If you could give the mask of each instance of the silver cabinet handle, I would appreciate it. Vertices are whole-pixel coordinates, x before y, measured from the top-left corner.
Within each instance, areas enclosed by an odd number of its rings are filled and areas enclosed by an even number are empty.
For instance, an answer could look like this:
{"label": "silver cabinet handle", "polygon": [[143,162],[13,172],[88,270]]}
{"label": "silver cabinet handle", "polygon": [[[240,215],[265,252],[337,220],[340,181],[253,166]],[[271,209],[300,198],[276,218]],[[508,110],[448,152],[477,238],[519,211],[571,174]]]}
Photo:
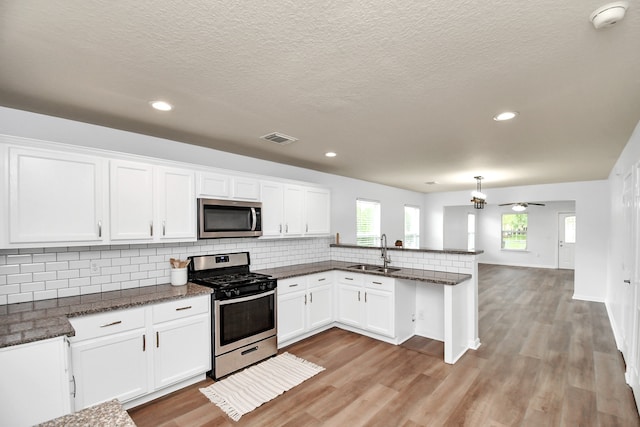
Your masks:
{"label": "silver cabinet handle", "polygon": [[76,388],[76,384],[75,375],[72,375],[73,388],[73,392],[72,395],[74,399],[76,397],[76,393],[77,389]]}
{"label": "silver cabinet handle", "polygon": [[307,296],[305,293],[304,300],[304,304],[307,305]]}
{"label": "silver cabinet handle", "polygon": [[186,307],[182,307],[176,308],[176,312],[177,311],[187,310],[192,308],[192,306],[184,306]]}
{"label": "silver cabinet handle", "polygon": [[349,277],[344,277],[345,280],[355,280],[353,278]]}
{"label": "silver cabinet handle", "polygon": [[166,236],[166,220],[163,220],[162,225],[162,235],[165,236]]}
{"label": "silver cabinet handle", "polygon": [[325,278],[319,278],[318,281],[321,282],[319,281],[324,281],[327,279]]}
{"label": "silver cabinet handle", "polygon": [[367,301],[367,292],[366,291],[364,295],[365,299],[364,297],[365,304]]}
{"label": "silver cabinet handle", "polygon": [[373,284],[382,285],[382,283],[381,282],[373,281],[372,282]]}
{"label": "silver cabinet handle", "polygon": [[288,224],[285,224],[285,233],[288,233]]}
{"label": "silver cabinet handle", "polygon": [[151,221],[150,224],[150,236],[153,236],[153,221]]}
{"label": "silver cabinet handle", "polygon": [[116,321],[106,324],[100,326],[100,328],[101,328],[117,325],[122,323],[122,321]]}
{"label": "silver cabinet handle", "polygon": [[143,339],[143,346],[142,351],[145,352],[146,350],[146,336],[144,333],[142,337]]}
{"label": "silver cabinet handle", "polygon": [[296,287],[300,285],[296,283],[294,284],[290,284],[289,287]]}
{"label": "silver cabinet handle", "polygon": [[102,222],[100,221],[98,221],[98,237],[101,238],[102,236]]}
{"label": "silver cabinet handle", "polygon": [[279,224],[279,233],[282,233],[282,224]]}
{"label": "silver cabinet handle", "polygon": [[358,291],[358,301],[361,301],[361,291]]}
{"label": "silver cabinet handle", "polygon": [[308,232],[308,224],[306,224],[305,232]]}
{"label": "silver cabinet handle", "polygon": [[156,331],[156,347],[159,348],[159,331]]}
{"label": "silver cabinet handle", "polygon": [[310,297],[310,303],[314,302],[312,300],[312,292],[309,293]]}

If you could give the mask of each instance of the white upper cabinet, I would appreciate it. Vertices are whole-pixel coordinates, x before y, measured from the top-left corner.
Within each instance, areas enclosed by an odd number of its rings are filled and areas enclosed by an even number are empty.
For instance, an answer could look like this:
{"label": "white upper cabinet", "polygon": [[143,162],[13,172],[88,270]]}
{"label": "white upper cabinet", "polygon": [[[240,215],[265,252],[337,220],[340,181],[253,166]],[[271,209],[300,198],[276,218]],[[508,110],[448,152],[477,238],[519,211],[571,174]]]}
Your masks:
{"label": "white upper cabinet", "polygon": [[153,180],[153,168],[150,164],[124,161],[110,161],[110,198],[111,240],[152,240],[154,233]]}
{"label": "white upper cabinet", "polygon": [[5,244],[36,243],[40,244],[74,242],[99,243],[103,240],[104,213],[103,192],[104,169],[105,161],[98,157],[74,153],[13,146],[0,147],[8,158],[8,162],[3,162],[3,166],[9,168],[3,178],[8,179],[8,204],[8,212],[4,211],[2,215],[9,215],[3,232],[8,238],[3,239]]}
{"label": "white upper cabinet", "polygon": [[305,235],[321,235],[330,233],[330,194],[329,190],[321,188],[305,188],[305,218],[306,216],[305,231]]}
{"label": "white upper cabinet", "polygon": [[197,191],[198,197],[207,198],[214,198],[248,200],[254,201],[259,200],[260,194],[260,185],[258,180],[253,178],[208,172],[198,172],[197,177],[198,187]]}
{"label": "white upper cabinet", "polygon": [[263,181],[261,185],[262,219],[263,237],[296,237],[329,234],[330,230],[330,193],[328,189],[275,182]]}
{"label": "white upper cabinet", "polygon": [[196,206],[194,173],[185,169],[177,168],[157,167],[157,222],[160,228],[157,235],[161,239],[196,239]]}
{"label": "white upper cabinet", "polygon": [[110,167],[111,240],[150,241],[159,241],[169,239],[196,240],[196,208],[194,173],[186,169],[155,166],[146,163],[112,160]]}

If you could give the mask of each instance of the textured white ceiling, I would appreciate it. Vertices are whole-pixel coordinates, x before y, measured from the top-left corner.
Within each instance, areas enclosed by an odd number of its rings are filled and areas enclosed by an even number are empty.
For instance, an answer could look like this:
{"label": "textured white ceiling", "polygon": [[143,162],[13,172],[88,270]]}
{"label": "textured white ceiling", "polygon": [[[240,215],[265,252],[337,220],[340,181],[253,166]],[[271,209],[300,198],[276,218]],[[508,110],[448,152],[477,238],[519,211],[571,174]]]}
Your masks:
{"label": "textured white ceiling", "polygon": [[[105,125],[423,192],[469,189],[475,187],[474,175],[483,175],[485,188],[606,178],[640,117],[640,4],[633,0],[624,20],[615,26],[597,32],[588,20],[589,14],[605,2],[583,0],[518,2],[508,1],[337,1],[315,2],[282,0],[238,2],[204,0],[178,1],[3,0],[0,4],[0,105]],[[257,138],[276,131],[299,138],[298,142],[283,147]],[[154,112],[147,103],[159,97],[176,105],[171,113]],[[505,109],[520,111],[517,120],[497,123],[491,117]],[[326,150],[339,153],[335,159],[324,158]]]}

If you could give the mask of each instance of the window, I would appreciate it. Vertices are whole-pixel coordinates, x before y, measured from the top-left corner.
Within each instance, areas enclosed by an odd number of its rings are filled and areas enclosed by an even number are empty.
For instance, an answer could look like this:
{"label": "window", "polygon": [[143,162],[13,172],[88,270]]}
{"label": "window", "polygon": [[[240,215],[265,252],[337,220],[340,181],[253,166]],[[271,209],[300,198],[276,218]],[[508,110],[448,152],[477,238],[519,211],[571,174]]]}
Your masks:
{"label": "window", "polygon": [[358,245],[369,246],[373,246],[378,244],[380,239],[380,202],[372,201],[358,199],[356,202],[356,215],[357,229],[356,240]]}
{"label": "window", "polygon": [[564,233],[565,231],[564,240],[565,243],[576,243],[576,216],[568,216],[564,218]]}
{"label": "window", "polygon": [[471,213],[468,213],[467,218],[467,250],[471,251],[475,251],[475,224],[476,226],[475,218],[475,214]]}
{"label": "window", "polygon": [[420,248],[420,210],[418,207],[408,206],[404,206],[404,247],[409,248]]}
{"label": "window", "polygon": [[527,249],[527,239],[528,217],[528,213],[522,213],[518,214],[502,214],[502,249],[509,250],[521,250],[523,251]]}

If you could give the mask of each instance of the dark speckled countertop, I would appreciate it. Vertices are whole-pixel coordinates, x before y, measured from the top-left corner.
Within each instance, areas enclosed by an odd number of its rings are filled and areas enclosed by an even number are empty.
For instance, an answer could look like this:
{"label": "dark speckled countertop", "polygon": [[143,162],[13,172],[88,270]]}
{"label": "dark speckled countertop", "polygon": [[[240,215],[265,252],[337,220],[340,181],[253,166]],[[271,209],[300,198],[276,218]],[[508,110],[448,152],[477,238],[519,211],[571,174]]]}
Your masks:
{"label": "dark speckled countertop", "polygon": [[38,425],[38,427],[73,427],[102,426],[135,427],[135,423],[121,405],[118,400],[112,400],[82,410],[78,412],[66,415]]}
{"label": "dark speckled countertop", "polygon": [[326,261],[323,262],[303,264],[260,270],[255,272],[270,275],[279,279],[283,279],[333,270],[337,270],[346,271],[354,273],[362,273],[382,276],[400,279],[414,280],[433,284],[450,285],[455,285],[463,282],[471,278],[470,274],[453,273],[438,271],[402,268],[398,271],[388,273],[384,273],[375,271],[363,271],[351,268],[347,268],[357,263],[340,261]]}
{"label": "dark speckled countertop", "polygon": [[123,290],[31,302],[12,304],[0,306],[0,348],[62,336],[74,336],[75,332],[68,320],[69,317],[91,314],[167,301],[177,299],[210,294],[213,289],[189,283],[183,286],[159,285]]}

